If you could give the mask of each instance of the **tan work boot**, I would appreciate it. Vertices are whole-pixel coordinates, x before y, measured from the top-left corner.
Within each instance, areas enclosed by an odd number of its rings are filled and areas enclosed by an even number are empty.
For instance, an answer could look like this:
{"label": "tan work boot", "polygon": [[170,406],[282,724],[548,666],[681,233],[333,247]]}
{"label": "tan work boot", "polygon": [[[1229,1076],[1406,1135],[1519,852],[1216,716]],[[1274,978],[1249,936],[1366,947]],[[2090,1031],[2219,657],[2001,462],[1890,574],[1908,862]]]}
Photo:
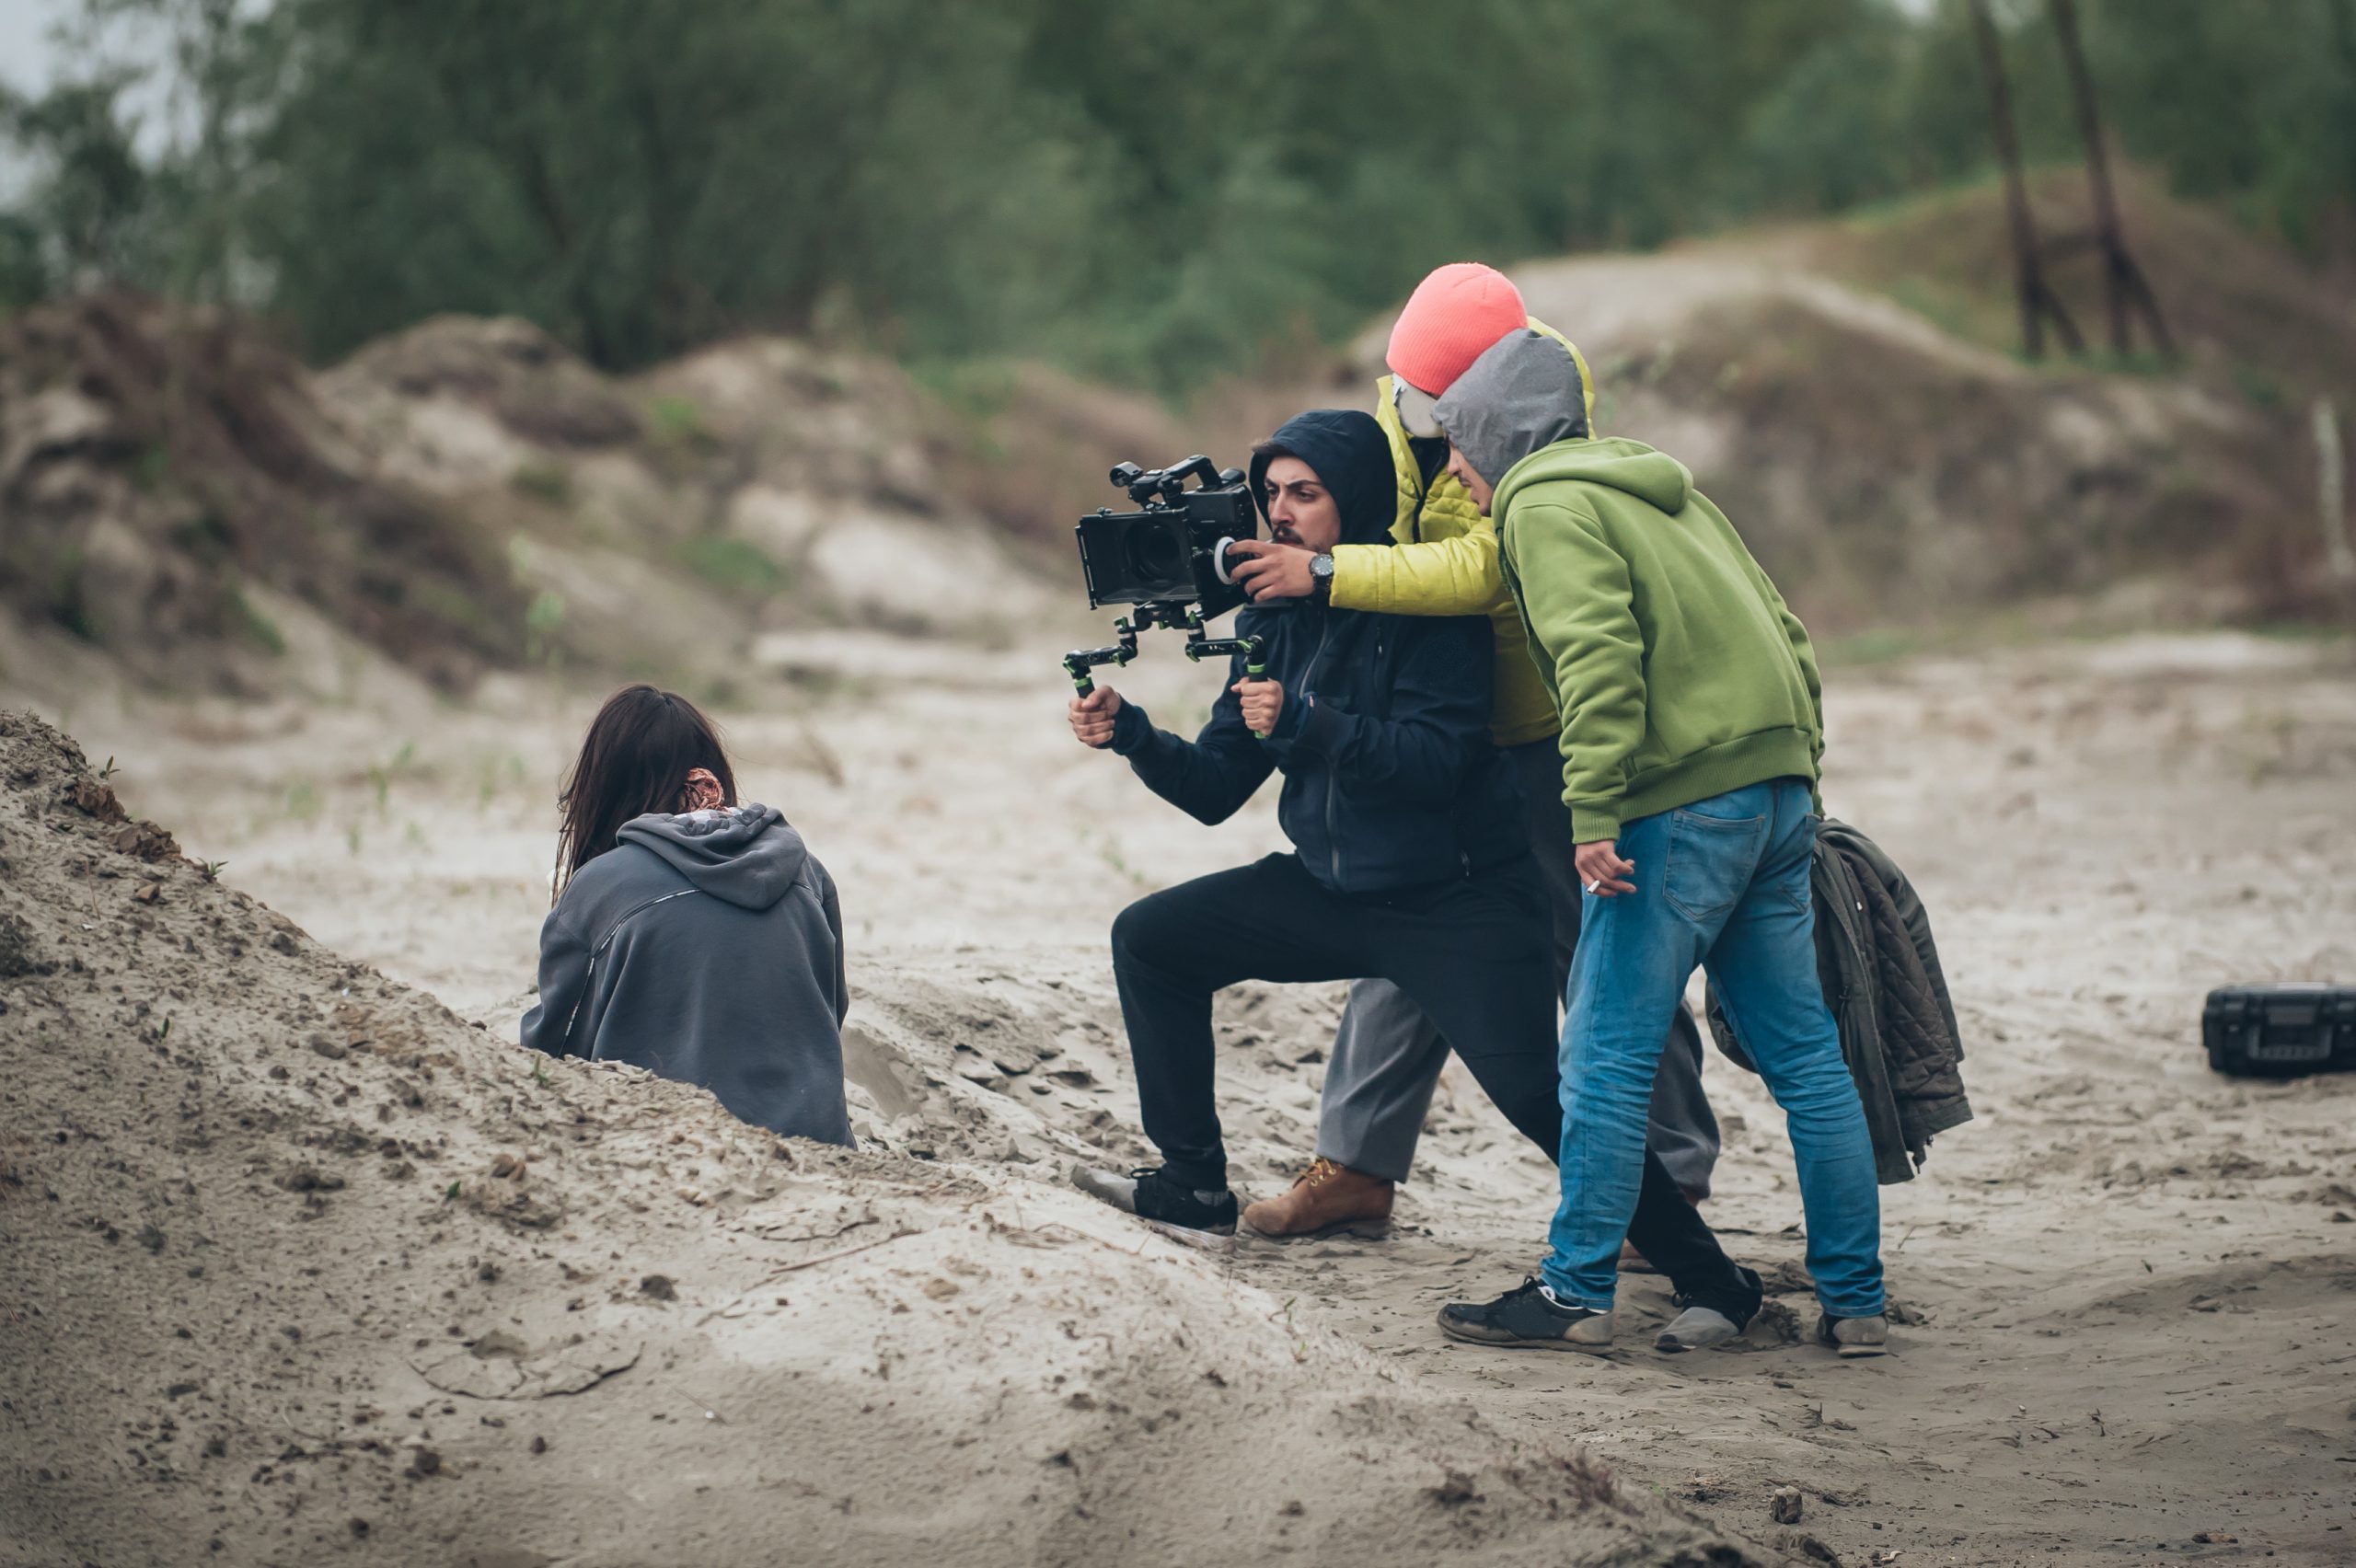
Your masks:
{"label": "tan work boot", "polygon": [[1294,1239],[1343,1231],[1373,1239],[1386,1235],[1393,1201],[1395,1183],[1348,1169],[1321,1155],[1283,1195],[1253,1203],[1242,1211],[1242,1224],[1265,1238]]}

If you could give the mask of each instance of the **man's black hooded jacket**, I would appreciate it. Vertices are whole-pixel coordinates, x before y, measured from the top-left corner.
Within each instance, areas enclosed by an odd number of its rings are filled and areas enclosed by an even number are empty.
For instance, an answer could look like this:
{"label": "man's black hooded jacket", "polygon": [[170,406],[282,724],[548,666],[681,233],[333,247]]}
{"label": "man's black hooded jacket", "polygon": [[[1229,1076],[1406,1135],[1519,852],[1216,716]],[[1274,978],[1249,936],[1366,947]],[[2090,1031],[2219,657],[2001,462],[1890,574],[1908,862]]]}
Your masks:
{"label": "man's black hooded jacket", "polygon": [[[1275,732],[1264,742],[1245,727],[1238,695],[1224,689],[1194,743],[1156,728],[1139,707],[1124,702],[1112,744],[1152,790],[1207,824],[1218,824],[1238,810],[1275,768],[1285,773],[1278,821],[1312,878],[1337,893],[1374,894],[1457,878],[1511,858],[1525,849],[1514,783],[1505,759],[1489,744],[1493,629],[1485,617],[1403,617],[1339,609],[1306,600],[1275,600],[1239,611],[1234,632],[1267,640],[1266,677],[1281,683],[1286,698]],[[1373,418],[1356,410],[1313,410],[1278,429],[1272,445],[1307,463],[1338,503],[1346,544],[1388,544],[1395,502],[1393,466],[1386,439]],[[1265,511],[1265,456],[1254,457],[1252,490]],[[1245,678],[1244,659],[1231,661],[1227,686]]]}

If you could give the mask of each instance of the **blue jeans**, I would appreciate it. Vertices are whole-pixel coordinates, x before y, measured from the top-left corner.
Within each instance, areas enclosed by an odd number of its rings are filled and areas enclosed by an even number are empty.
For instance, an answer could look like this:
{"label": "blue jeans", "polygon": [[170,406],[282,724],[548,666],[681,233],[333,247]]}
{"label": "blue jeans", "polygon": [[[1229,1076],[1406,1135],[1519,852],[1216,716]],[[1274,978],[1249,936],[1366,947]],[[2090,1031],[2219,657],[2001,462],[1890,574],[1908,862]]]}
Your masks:
{"label": "blue jeans", "polygon": [[1668,1020],[1696,965],[1706,965],[1730,1020],[1787,1119],[1807,1221],[1807,1264],[1826,1312],[1843,1318],[1884,1311],[1877,1178],[1869,1131],[1817,976],[1809,872],[1816,827],[1805,782],[1784,779],[1757,784],[1623,824],[1617,843],[1637,892],[1611,897],[1586,895],[1562,1043],[1562,1203],[1552,1226],[1543,1278],[1559,1297],[1599,1311],[1612,1307],[1620,1247],[1636,1203],[1652,1088]]}

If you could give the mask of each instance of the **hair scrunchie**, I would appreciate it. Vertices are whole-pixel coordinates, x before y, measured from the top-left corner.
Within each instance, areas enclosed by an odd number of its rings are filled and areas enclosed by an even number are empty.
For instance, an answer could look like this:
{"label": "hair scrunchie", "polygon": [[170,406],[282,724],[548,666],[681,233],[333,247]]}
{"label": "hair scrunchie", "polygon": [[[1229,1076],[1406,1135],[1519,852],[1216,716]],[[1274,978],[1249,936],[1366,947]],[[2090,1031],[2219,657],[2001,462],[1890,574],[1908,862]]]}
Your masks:
{"label": "hair scrunchie", "polygon": [[683,790],[683,813],[722,809],[725,803],[723,791],[716,777],[707,768],[695,767],[687,773]]}

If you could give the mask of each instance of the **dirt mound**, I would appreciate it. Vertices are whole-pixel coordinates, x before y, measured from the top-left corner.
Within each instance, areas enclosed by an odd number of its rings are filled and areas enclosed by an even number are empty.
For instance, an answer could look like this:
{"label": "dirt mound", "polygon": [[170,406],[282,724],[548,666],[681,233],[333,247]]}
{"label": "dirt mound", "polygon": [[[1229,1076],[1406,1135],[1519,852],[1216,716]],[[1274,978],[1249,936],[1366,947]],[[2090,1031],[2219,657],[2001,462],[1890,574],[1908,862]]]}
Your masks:
{"label": "dirt mound", "polygon": [[[161,830],[130,822],[71,744],[28,716],[0,719],[0,1230],[9,1355],[0,1361],[0,1562],[775,1562],[780,1539],[826,1562],[1198,1562],[1302,1551],[1310,1562],[1740,1564],[1756,1560],[1707,1528],[1623,1490],[1576,1449],[1498,1436],[1472,1406],[1405,1381],[1221,1265],[1002,1163],[836,1151],[745,1128],[703,1094],[629,1070],[534,1058],[350,961],[175,855]],[[1054,1060],[1014,1006],[962,1003],[963,1034],[1009,1036],[988,1057],[995,1073]],[[962,1009],[945,986],[890,1027]]]}
{"label": "dirt mound", "polygon": [[775,336],[732,339],[623,381],[605,378],[525,321],[442,317],[369,346],[318,378],[318,396],[350,425],[368,431],[382,467],[511,544],[516,572],[537,595],[536,633],[540,644],[593,665],[725,666],[752,635],[816,626],[864,625],[920,633],[990,628],[1026,616],[1038,604],[1036,536],[1009,525],[1027,493],[988,436],[1012,415],[953,406],[884,361]]}
{"label": "dirt mound", "polygon": [[1040,567],[1063,565],[1079,472],[1094,481],[1107,459],[1093,452],[1071,473],[1066,445],[1031,436],[1077,427],[1114,451],[1176,445],[1114,439],[1150,411],[1023,371],[990,407],[934,393],[884,361],[773,337],[723,342],[629,380],[604,377],[529,322],[451,316],[427,320],[316,375],[277,352],[250,321],[124,295],[47,305],[0,328],[0,499],[11,525],[0,541],[0,652],[17,681],[63,694],[109,675],[189,693],[344,695],[353,641],[452,689],[493,667],[561,663],[599,675],[649,675],[713,696],[741,686],[756,634],[859,625],[907,632],[987,632],[1029,619],[1041,609]]}
{"label": "dirt mound", "polygon": [[487,664],[510,661],[522,651],[523,601],[497,549],[411,491],[370,475],[347,436],[312,403],[304,370],[234,318],[117,295],[46,305],[0,324],[0,506],[9,523],[0,540],[0,606],[97,643],[142,680],[185,689],[260,690],[285,640],[248,590],[257,584],[290,596],[444,686],[460,686]]}

